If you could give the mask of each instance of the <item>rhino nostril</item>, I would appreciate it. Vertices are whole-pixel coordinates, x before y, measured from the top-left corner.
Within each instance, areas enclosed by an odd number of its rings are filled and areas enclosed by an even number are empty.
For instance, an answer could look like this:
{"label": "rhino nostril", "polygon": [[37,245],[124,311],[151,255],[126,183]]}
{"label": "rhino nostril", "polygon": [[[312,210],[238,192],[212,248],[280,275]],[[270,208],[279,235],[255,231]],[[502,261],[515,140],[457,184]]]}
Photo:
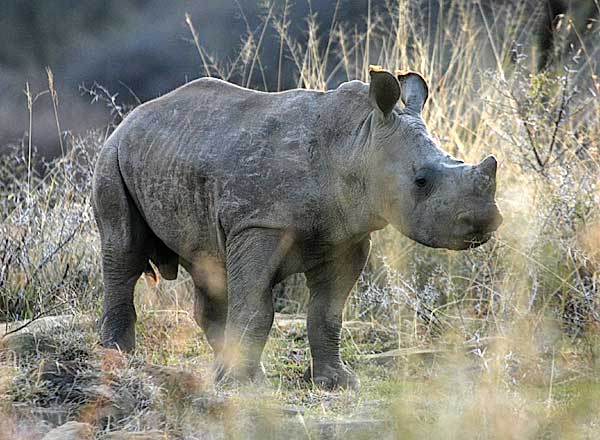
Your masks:
{"label": "rhino nostril", "polygon": [[466,212],[461,212],[463,213],[459,213],[456,218],[456,222],[463,225],[469,225],[471,222],[472,215]]}
{"label": "rhino nostril", "polygon": [[462,234],[471,235],[477,235],[482,233],[482,224],[474,213],[470,212],[466,212],[458,215],[456,221],[462,231]]}
{"label": "rhino nostril", "polygon": [[493,209],[483,213],[471,212],[463,212],[457,215],[456,220],[457,224],[461,226],[466,234],[483,235],[495,231],[501,225],[503,218],[498,209],[494,207]]}

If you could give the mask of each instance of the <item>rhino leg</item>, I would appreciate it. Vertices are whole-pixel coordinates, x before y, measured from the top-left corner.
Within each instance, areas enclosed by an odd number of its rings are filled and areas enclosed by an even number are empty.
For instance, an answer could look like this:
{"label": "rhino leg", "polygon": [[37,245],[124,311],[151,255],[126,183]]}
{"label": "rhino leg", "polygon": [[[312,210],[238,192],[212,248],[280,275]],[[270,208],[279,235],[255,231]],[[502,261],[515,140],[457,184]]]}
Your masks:
{"label": "rhino leg", "polygon": [[203,331],[215,355],[218,356],[222,351],[223,347],[227,313],[227,303],[226,292],[220,293],[216,296],[205,285],[195,285],[194,312],[194,318]]}
{"label": "rhino leg", "polygon": [[223,376],[239,380],[259,380],[262,372],[260,361],[263,349],[273,322],[274,308],[272,290],[277,272],[289,248],[290,241],[281,231],[253,228],[244,231],[231,239],[227,246],[227,275],[228,309],[224,349],[222,355],[218,361],[217,380],[221,380]]}
{"label": "rhino leg", "polygon": [[195,286],[194,309],[194,317],[199,326],[203,329],[204,333],[216,356],[219,356],[222,351],[224,342],[224,337],[227,315],[227,291],[225,267],[223,262],[213,258],[206,258],[194,267],[191,271]]}
{"label": "rhino leg", "polygon": [[128,194],[119,171],[116,148],[106,145],[100,154],[94,175],[93,196],[94,213],[101,237],[104,292],[103,312],[101,320],[101,345],[108,347],[117,347],[126,351],[133,350],[135,343],[135,327],[136,315],[133,301],[134,288],[138,279],[148,265],[150,236],[149,229]]}
{"label": "rhino leg", "polygon": [[356,247],[339,255],[332,255],[327,262],[307,273],[307,280],[311,292],[308,306],[307,325],[308,335],[312,356],[312,364],[305,374],[305,379],[325,388],[332,388],[341,387],[358,389],[359,381],[351,370],[343,364],[339,352],[343,310],[347,297],[363,269],[368,258],[371,240],[367,238]]}

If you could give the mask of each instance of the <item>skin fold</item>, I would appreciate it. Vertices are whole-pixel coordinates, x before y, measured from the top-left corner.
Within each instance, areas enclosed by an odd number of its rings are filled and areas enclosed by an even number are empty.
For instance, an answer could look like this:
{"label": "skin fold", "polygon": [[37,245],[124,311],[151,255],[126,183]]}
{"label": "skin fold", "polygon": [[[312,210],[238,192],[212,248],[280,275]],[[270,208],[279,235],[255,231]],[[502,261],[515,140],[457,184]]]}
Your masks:
{"label": "skin fold", "polygon": [[195,287],[195,316],[216,355],[218,378],[257,379],[261,374],[260,357],[274,318],[272,286],[294,273],[305,273],[311,293],[306,320],[312,360],[305,377],[324,387],[358,387],[358,379],[342,362],[339,352],[342,313],[346,299],[368,259],[371,233],[390,224],[423,245],[463,250],[484,243],[503,221],[494,200],[496,161],[491,155],[478,165],[467,165],[444,152],[430,136],[420,115],[429,93],[423,77],[413,72],[395,74],[373,67],[370,85],[354,80],[330,91],[292,90],[273,94],[245,89],[217,79],[201,78],[134,109],[105,143],[95,169],[92,200],[101,241],[105,293],[101,333],[102,345],[132,351],[135,343],[134,285],[142,272],[152,272],[151,260],[165,279],[176,279],[179,264],[191,274]]}

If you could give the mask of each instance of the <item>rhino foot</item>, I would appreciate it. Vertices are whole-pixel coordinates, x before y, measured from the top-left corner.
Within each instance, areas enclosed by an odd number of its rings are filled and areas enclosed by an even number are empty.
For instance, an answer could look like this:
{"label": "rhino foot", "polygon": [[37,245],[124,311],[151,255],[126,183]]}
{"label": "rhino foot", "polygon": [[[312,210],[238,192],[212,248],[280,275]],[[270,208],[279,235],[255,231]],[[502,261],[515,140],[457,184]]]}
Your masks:
{"label": "rhino foot", "polygon": [[113,310],[105,314],[101,321],[101,346],[107,348],[118,349],[122,351],[129,352],[133,351],[135,347],[135,322],[136,318],[134,308],[124,308]]}
{"label": "rhino foot", "polygon": [[119,350],[125,352],[133,352],[135,345],[135,335],[134,331],[130,331],[120,337],[103,337],[100,345],[105,348],[110,349],[114,349]]}
{"label": "rhino foot", "polygon": [[225,387],[239,385],[245,383],[252,383],[258,385],[263,385],[268,384],[268,380],[266,374],[263,364],[261,362],[252,372],[247,369],[233,368],[229,368],[220,360],[216,360],[214,367],[214,381],[217,385]]}
{"label": "rhino foot", "polygon": [[332,390],[330,389],[342,388],[356,390],[360,389],[360,381],[352,370],[342,364],[334,366],[329,365],[318,367],[313,375],[311,366],[307,369],[304,375],[304,381],[311,382],[322,388]]}

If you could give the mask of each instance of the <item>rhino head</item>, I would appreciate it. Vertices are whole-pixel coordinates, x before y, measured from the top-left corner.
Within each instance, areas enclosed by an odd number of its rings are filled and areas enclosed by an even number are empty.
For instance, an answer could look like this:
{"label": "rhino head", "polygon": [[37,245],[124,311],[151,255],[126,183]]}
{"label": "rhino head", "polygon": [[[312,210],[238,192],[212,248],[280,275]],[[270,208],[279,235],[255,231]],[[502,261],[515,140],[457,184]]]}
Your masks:
{"label": "rhino head", "polygon": [[[370,123],[368,141],[373,173],[371,180],[377,189],[380,209],[385,220],[408,237],[426,246],[459,250],[475,247],[486,242],[503,221],[495,200],[497,162],[494,156],[488,156],[478,164],[468,164],[456,159],[442,149],[429,133],[420,115],[428,97],[428,87],[424,79],[418,74],[413,72],[392,74],[379,68],[371,68],[370,75],[369,98],[373,107]],[[404,109],[397,106],[399,99],[404,103]]]}

